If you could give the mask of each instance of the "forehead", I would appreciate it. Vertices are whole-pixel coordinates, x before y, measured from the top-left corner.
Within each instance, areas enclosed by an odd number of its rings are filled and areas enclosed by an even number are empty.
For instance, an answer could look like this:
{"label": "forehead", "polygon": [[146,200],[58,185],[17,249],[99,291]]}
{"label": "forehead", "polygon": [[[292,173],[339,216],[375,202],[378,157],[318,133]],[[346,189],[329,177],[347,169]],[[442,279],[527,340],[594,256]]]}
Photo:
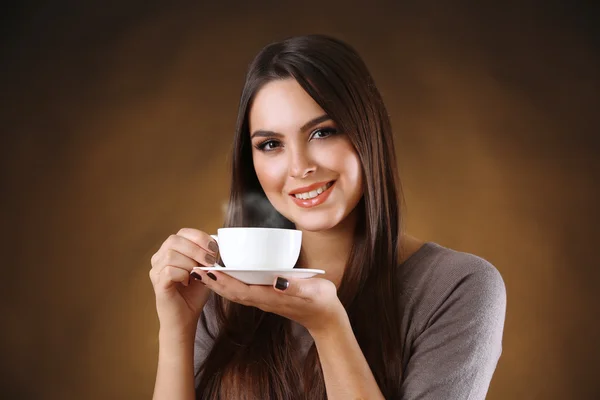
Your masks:
{"label": "forehead", "polygon": [[273,81],[268,83],[261,88],[255,96],[252,106],[249,113],[249,126],[251,132],[258,129],[265,130],[270,130],[283,133],[297,130],[308,121],[325,113],[324,111],[294,79],[286,79]]}

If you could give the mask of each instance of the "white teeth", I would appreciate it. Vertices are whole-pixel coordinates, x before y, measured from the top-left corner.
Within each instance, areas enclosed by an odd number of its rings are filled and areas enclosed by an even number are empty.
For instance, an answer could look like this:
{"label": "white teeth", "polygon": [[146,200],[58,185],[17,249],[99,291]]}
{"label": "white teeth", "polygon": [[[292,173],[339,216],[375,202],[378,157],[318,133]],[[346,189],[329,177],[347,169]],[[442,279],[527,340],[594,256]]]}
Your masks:
{"label": "white teeth", "polygon": [[329,183],[328,183],[322,187],[312,191],[308,192],[295,194],[294,196],[299,199],[311,199],[319,195],[329,188],[332,184],[332,182],[331,182]]}

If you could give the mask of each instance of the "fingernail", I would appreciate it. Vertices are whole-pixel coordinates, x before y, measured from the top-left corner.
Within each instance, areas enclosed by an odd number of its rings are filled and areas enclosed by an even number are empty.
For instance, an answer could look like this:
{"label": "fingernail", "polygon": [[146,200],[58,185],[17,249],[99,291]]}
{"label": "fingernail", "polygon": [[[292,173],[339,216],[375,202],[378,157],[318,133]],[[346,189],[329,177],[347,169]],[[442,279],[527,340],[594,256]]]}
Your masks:
{"label": "fingernail", "polygon": [[202,280],[201,276],[197,273],[195,272],[193,272],[190,274],[194,279],[202,281],[200,280]]}
{"label": "fingernail", "polygon": [[216,281],[217,279],[215,275],[213,273],[209,272],[208,271],[207,276],[208,276],[212,279]]}
{"label": "fingernail", "polygon": [[286,290],[289,286],[289,282],[287,279],[280,277],[278,277],[276,281],[275,288],[282,291]]}
{"label": "fingernail", "polygon": [[210,241],[208,245],[209,250],[214,251],[212,252],[217,253],[218,251],[218,246],[216,242],[214,241]]}
{"label": "fingernail", "polygon": [[211,265],[214,265],[215,261],[216,263],[216,258],[213,256],[209,254],[206,254],[205,257],[206,262]]}

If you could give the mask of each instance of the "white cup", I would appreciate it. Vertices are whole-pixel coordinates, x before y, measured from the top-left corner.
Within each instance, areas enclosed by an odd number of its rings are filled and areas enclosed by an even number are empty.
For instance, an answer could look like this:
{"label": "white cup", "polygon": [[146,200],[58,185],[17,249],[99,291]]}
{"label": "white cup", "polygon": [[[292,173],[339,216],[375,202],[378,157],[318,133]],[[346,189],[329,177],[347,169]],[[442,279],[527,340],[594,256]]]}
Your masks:
{"label": "white cup", "polygon": [[294,267],[299,257],[302,239],[302,232],[298,230],[273,228],[234,227],[218,229],[218,235],[211,235],[218,243],[220,256],[226,268],[245,269],[290,269]]}

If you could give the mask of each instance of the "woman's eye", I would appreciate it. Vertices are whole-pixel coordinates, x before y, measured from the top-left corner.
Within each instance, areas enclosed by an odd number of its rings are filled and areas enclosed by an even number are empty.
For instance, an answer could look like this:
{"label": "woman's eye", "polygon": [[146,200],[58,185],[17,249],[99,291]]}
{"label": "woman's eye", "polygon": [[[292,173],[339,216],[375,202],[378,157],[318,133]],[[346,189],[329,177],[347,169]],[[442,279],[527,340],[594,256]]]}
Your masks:
{"label": "woman's eye", "polygon": [[320,139],[328,137],[337,133],[337,130],[333,128],[321,128],[323,129],[318,129],[312,133],[311,138],[315,138]]}
{"label": "woman's eye", "polygon": [[278,142],[274,140],[267,140],[265,141],[260,143],[256,146],[255,147],[260,150],[263,151],[271,151],[279,147],[279,142]]}

